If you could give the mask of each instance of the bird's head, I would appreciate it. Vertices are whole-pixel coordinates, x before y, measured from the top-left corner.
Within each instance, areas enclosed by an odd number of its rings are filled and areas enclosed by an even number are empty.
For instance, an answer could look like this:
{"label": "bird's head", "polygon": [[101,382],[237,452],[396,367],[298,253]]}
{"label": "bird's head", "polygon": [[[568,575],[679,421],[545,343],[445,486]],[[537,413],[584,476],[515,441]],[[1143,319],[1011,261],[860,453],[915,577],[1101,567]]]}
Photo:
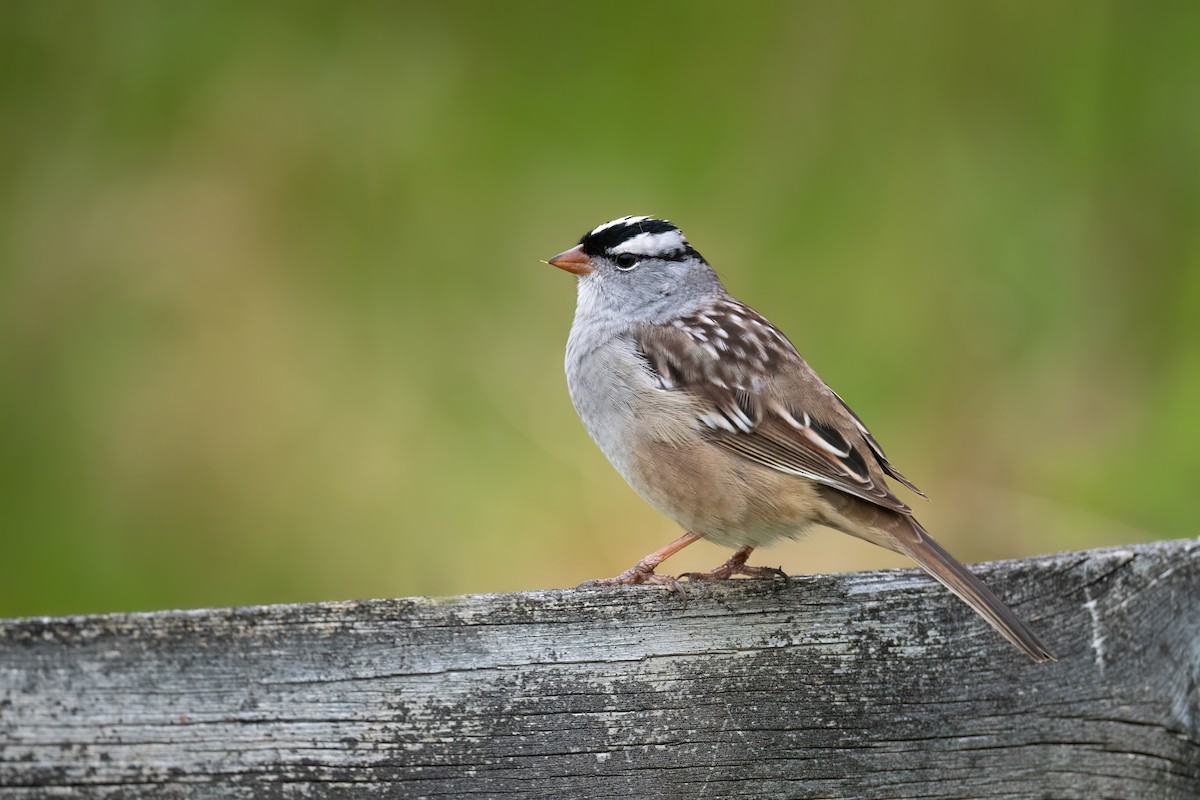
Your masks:
{"label": "bird's head", "polygon": [[679,313],[722,291],[721,283],[712,268],[687,240],[681,230],[670,222],[645,216],[626,216],[600,225],[584,234],[576,246],[549,259],[548,263],[578,276],[579,311],[628,317],[631,321],[654,322]]}

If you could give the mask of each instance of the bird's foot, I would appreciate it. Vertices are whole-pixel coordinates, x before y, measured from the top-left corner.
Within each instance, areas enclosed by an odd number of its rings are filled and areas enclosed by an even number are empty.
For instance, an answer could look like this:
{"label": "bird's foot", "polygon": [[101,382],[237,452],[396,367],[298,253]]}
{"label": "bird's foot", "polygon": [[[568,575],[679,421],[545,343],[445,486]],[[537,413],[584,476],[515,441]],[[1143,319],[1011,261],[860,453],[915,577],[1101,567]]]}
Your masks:
{"label": "bird's foot", "polygon": [[659,574],[654,571],[661,562],[684,547],[699,539],[701,535],[687,531],[683,536],[666,546],[648,555],[631,568],[613,578],[595,579],[584,582],[579,588],[583,588],[624,585],[653,584],[664,586],[670,592],[678,593],[686,606],[686,593],[678,578],[672,576]]}
{"label": "bird's foot", "polygon": [[689,582],[700,581],[725,580],[737,575],[755,578],[781,578],[786,581],[788,577],[780,568],[748,566],[746,562],[753,548],[745,547],[736,552],[727,562],[707,572],[691,572],[680,575],[679,579],[685,579]]}
{"label": "bird's foot", "polygon": [[588,580],[580,584],[579,588],[586,588],[627,585],[654,584],[664,586],[668,591],[675,592],[685,596],[686,592],[679,580],[674,576],[658,574],[654,571],[656,565],[644,561],[639,561],[636,565],[614,577]]}

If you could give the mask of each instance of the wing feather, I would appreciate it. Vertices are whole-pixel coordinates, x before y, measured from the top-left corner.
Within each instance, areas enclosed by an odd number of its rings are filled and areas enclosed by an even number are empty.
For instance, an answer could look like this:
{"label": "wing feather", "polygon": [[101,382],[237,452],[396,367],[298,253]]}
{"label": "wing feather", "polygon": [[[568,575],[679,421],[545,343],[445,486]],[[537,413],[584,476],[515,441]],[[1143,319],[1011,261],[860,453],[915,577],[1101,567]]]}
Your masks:
{"label": "wing feather", "polygon": [[[725,300],[670,325],[641,325],[634,332],[637,347],[659,390],[690,393],[698,403],[697,424],[713,444],[774,470],[807,478],[895,511],[907,514],[912,510],[890,491],[885,475],[922,494],[888,463],[881,448],[861,421],[806,364],[787,339],[754,311],[735,301]],[[719,352],[710,343],[719,339],[728,346]]]}

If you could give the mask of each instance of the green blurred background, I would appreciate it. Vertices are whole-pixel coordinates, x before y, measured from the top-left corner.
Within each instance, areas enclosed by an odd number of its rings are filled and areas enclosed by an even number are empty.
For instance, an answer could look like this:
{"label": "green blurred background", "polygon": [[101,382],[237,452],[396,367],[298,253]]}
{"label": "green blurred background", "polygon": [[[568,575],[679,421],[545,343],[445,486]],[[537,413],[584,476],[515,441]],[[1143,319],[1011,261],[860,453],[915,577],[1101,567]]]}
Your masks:
{"label": "green blurred background", "polygon": [[[617,572],[678,533],[623,485],[585,435],[567,399],[561,358],[575,298],[571,277],[539,263],[598,223],[628,213],[658,214],[678,222],[736,293],[771,317],[872,427],[896,463],[934,498],[919,514],[951,549],[969,561],[1193,535],[1200,456],[1200,3],[948,2],[695,3],[495,4],[5,3],[0,26],[0,616],[557,587]],[[761,552],[759,560],[795,573],[904,565],[903,560],[830,532]],[[673,571],[714,567],[728,552],[702,543],[669,562]]]}

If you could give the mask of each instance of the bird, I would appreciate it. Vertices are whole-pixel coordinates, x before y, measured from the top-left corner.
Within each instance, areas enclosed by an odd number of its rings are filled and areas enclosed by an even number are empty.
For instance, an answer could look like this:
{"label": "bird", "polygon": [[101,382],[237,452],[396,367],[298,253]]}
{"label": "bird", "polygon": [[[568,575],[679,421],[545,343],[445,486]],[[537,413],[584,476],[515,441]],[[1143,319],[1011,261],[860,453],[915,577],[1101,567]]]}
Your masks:
{"label": "bird", "polygon": [[[575,246],[545,261],[576,276],[576,307],[566,346],[565,368],[570,397],[584,427],[611,464],[645,501],[683,528],[686,533],[617,576],[589,581],[584,586],[655,584],[682,591],[680,582],[783,575],[782,570],[747,565],[751,551],[782,539],[799,538],[815,525],[827,526],[907,556],[967,604],[1010,643],[1038,664],[1057,659],[1030,628],[972,572],[935,541],[887,483],[890,478],[923,498],[924,494],[892,464],[865,424],[804,360],[790,340],[763,316],[728,293],[713,268],[672,222],[648,216],[623,216],[590,229]],[[726,563],[708,572],[669,576],[655,571],[666,558],[701,538],[736,550]]]}

